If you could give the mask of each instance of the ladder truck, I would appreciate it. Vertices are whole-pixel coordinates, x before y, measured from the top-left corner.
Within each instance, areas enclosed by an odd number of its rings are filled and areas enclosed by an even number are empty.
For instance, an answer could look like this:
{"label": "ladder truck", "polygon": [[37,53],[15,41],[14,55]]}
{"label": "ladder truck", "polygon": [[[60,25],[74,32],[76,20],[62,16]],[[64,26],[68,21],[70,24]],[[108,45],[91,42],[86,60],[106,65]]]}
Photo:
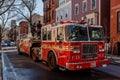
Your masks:
{"label": "ladder truck", "polygon": [[93,68],[103,66],[103,67],[107,67],[109,64],[109,60],[105,58],[106,53],[104,47],[105,43],[104,38],[103,27],[98,25],[89,25],[72,21],[61,21],[61,23],[57,25],[47,25],[42,27],[41,30],[41,38],[40,40],[36,40],[31,38],[26,35],[23,35],[19,41],[18,50],[21,55],[21,52],[29,55],[34,61],[39,60],[47,62],[48,65],[51,70],[58,70],[56,69],[61,68],[74,71],[75,70],[81,70]]}

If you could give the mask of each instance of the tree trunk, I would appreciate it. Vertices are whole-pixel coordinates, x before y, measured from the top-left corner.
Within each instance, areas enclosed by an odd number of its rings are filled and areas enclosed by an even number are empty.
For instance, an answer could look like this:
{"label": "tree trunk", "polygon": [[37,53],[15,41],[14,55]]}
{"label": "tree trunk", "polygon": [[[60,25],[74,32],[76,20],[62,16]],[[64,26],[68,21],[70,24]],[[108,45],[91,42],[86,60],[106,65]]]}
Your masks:
{"label": "tree trunk", "polygon": [[2,47],[1,46],[2,35],[1,30],[1,25],[0,28],[0,51]]}

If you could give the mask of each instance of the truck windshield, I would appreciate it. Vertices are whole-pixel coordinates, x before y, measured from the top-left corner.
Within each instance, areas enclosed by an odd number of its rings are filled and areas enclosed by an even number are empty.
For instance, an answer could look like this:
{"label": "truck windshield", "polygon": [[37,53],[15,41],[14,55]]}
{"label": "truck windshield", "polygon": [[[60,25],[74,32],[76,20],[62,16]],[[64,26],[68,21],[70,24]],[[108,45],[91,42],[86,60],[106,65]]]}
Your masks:
{"label": "truck windshield", "polygon": [[72,25],[68,26],[67,30],[68,28],[68,40],[71,41],[87,41],[88,40],[87,27],[81,26],[77,26]]}
{"label": "truck windshield", "polygon": [[90,27],[89,28],[89,33],[90,39],[91,41],[104,40],[103,33],[103,29],[102,28]]}

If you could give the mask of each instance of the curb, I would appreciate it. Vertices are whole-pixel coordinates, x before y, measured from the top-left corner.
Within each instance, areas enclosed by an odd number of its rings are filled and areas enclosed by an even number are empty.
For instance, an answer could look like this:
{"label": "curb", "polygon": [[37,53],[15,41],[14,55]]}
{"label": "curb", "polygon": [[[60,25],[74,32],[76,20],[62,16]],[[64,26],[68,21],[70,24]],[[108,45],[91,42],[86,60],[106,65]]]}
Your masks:
{"label": "curb", "polygon": [[[105,71],[106,70],[96,69],[97,71],[103,72],[108,74],[111,75],[112,77],[115,77],[120,79],[120,76],[116,76],[116,74],[113,73],[110,73]],[[95,69],[94,69],[95,70]]]}
{"label": "curb", "polygon": [[2,70],[3,76],[2,74],[3,80],[18,80],[17,77],[17,75],[14,69],[12,64],[5,53],[2,53],[1,58],[2,56]]}
{"label": "curb", "polygon": [[120,66],[120,63],[115,62],[111,61],[110,64]]}

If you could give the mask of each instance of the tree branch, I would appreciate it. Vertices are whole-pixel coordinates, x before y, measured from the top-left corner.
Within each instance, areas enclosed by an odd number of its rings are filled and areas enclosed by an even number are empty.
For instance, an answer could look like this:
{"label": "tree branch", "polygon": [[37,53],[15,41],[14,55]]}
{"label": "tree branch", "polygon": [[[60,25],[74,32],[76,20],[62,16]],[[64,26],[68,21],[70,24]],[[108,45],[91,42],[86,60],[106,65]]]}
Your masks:
{"label": "tree branch", "polygon": [[[12,6],[16,0],[13,0],[12,2],[11,1],[11,0],[7,2],[5,1],[7,0],[3,0],[3,2],[0,6],[0,10],[2,10],[3,10],[3,11],[0,11],[0,15],[1,15],[8,11]],[[5,6],[4,4],[10,3],[9,2],[11,2],[11,3],[11,4]],[[4,8],[5,8],[7,9],[3,9],[5,10],[1,9]]]}

